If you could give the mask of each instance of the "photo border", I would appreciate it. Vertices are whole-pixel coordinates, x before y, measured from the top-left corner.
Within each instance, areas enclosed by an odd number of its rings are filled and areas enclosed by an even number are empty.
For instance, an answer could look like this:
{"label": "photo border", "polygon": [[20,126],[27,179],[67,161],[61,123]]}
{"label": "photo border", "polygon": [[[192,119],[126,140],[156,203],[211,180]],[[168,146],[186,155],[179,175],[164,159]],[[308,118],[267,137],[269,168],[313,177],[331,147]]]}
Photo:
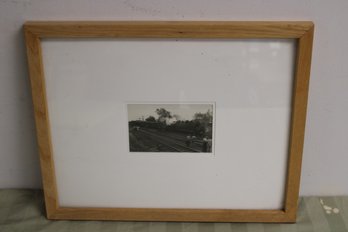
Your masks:
{"label": "photo border", "polygon": [[[92,220],[152,221],[233,222],[295,222],[297,210],[306,115],[314,26],[313,22],[305,21],[243,21],[117,21],[113,22],[99,21],[90,22],[86,21],[45,21],[41,22],[25,22],[24,27],[33,102],[43,184],[47,217],[51,219]],[[284,207],[280,210],[250,210],[228,209],[197,209],[139,208],[100,208],[78,207],[60,207],[55,174],[52,145],[51,130],[49,120],[41,43],[43,38],[122,38],[126,39],[139,38],[167,38],[216,39],[293,39],[297,40],[296,62],[292,100],[290,132]]]}
{"label": "photo border", "polygon": [[191,152],[193,153],[187,152],[131,152],[129,148],[130,144],[129,143],[129,130],[127,133],[127,148],[128,148],[126,152],[130,155],[134,154],[147,155],[162,155],[160,154],[169,155],[167,154],[174,155],[210,155],[214,157],[215,155],[215,142],[216,120],[216,102],[214,101],[210,102],[202,101],[203,102],[195,101],[180,101],[176,102],[174,101],[156,102],[158,101],[152,102],[133,101],[131,102],[125,102],[126,113],[126,117],[128,121],[128,105],[131,104],[147,104],[151,105],[160,104],[166,105],[165,104],[171,105],[170,104],[180,105],[183,104],[209,104],[213,106],[213,116],[212,137],[212,151],[210,152],[196,152],[198,153]]}

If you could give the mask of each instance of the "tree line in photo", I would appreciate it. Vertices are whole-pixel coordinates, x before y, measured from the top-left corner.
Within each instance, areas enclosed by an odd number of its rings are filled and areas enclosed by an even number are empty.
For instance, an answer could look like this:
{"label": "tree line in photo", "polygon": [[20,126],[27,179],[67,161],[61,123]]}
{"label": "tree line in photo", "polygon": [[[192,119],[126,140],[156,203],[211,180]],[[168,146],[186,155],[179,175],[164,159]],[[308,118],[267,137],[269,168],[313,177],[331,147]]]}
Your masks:
{"label": "tree line in photo", "polygon": [[194,114],[192,120],[182,120],[180,116],[172,113],[164,108],[159,108],[154,111],[157,115],[157,118],[153,116],[149,116],[146,118],[139,118],[139,120],[130,121],[129,126],[133,127],[135,126],[156,129],[166,131],[170,131],[183,133],[191,136],[195,136],[199,138],[205,138],[212,139],[212,132],[213,112],[209,110],[204,113],[198,112]]}

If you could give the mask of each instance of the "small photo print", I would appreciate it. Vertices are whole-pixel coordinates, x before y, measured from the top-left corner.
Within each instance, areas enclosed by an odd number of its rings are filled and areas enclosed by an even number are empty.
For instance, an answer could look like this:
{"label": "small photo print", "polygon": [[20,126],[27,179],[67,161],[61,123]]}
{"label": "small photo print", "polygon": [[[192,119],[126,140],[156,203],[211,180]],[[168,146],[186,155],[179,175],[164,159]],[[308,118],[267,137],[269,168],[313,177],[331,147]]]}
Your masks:
{"label": "small photo print", "polygon": [[148,152],[205,153],[212,153],[213,148],[214,114],[214,104],[191,104],[182,103],[178,104],[127,104],[128,116],[129,142],[129,152]]}

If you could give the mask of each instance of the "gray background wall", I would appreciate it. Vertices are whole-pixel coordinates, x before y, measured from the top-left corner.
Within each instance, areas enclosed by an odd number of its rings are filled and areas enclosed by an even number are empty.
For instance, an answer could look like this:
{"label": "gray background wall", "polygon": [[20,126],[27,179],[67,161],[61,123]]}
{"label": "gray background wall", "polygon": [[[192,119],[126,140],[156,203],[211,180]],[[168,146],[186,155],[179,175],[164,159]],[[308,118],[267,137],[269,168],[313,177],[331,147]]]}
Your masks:
{"label": "gray background wall", "polygon": [[348,2],[344,0],[294,0],[290,1],[280,0],[251,0],[170,0],[162,1],[126,0],[122,1],[106,0],[62,0],[58,1],[50,0],[0,0],[0,188],[37,188],[41,186],[41,180],[35,134],[32,105],[27,72],[25,49],[22,30],[22,24],[27,20],[310,20],[314,21],[316,26],[314,46],[304,153],[301,189],[301,195],[339,195],[348,194],[348,154],[348,90],[348,41],[348,33],[345,26],[348,21]]}

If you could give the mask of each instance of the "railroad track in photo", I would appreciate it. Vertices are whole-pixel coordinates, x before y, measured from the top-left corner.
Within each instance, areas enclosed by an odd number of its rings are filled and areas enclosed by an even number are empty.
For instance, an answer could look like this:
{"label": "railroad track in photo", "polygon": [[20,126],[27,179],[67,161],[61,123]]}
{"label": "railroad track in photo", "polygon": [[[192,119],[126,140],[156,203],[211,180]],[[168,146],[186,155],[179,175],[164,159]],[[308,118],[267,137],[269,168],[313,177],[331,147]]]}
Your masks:
{"label": "railroad track in photo", "polygon": [[[138,144],[134,144],[142,147],[141,150],[145,150],[149,152],[153,151],[176,152],[183,152],[190,153],[203,152],[197,147],[187,147],[184,141],[184,137],[177,136],[164,134],[158,131],[151,130],[151,131],[144,129],[139,129],[137,130],[130,131],[130,136],[134,136]],[[132,151],[132,146],[132,142],[130,145]]]}

